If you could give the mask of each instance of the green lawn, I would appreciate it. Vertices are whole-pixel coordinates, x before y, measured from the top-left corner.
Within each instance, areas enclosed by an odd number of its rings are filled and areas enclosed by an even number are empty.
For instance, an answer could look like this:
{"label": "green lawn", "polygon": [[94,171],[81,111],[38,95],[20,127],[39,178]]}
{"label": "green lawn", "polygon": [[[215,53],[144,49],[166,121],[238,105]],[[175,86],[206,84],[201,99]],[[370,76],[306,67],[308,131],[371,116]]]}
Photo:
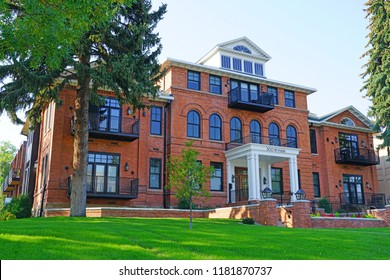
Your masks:
{"label": "green lawn", "polygon": [[58,217],[54,218],[36,218],[7,221],[0,222],[0,260],[55,260],[64,259],[77,260],[81,259],[96,260],[156,260],[160,259],[211,260],[217,259],[228,260],[264,259],[269,260],[315,260],[319,259],[346,260],[359,259],[363,260],[390,259],[390,228],[346,229],[294,229],[240,224],[238,220],[194,219],[194,230],[188,230],[188,219],[154,219],[132,218],[73,218]]}

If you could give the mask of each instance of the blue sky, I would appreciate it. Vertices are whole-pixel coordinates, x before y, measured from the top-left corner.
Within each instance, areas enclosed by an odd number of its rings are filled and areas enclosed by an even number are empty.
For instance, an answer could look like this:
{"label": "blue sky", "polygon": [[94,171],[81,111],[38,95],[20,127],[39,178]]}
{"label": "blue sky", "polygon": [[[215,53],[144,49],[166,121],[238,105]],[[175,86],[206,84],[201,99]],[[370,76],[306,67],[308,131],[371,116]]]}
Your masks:
{"label": "blue sky", "polygon": [[[360,74],[364,71],[362,67],[366,61],[359,58],[366,51],[368,21],[363,10],[365,1],[361,0],[251,0],[152,0],[153,4],[168,3],[167,12],[157,29],[162,39],[163,49],[160,59],[161,63],[168,57],[195,62],[216,45],[223,42],[246,36],[272,57],[265,67],[266,74],[268,78],[315,88],[317,92],[308,97],[308,105],[311,112],[321,115],[352,105],[366,115],[371,102],[361,96],[365,95],[360,90],[364,84]],[[20,136],[21,126],[11,125],[8,118],[3,115],[0,119],[0,141],[7,140],[18,146],[24,138]]]}

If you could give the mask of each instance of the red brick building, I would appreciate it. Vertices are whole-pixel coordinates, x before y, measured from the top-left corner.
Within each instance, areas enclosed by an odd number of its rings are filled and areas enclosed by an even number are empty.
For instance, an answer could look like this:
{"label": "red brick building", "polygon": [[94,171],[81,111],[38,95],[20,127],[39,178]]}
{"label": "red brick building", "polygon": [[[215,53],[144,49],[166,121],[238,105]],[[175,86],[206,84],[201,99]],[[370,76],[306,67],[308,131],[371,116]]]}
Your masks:
{"label": "red brick building", "polygon": [[[87,206],[136,207],[174,207],[178,205],[173,195],[164,189],[168,179],[165,174],[167,158],[172,155],[178,155],[187,141],[193,141],[193,145],[200,153],[199,159],[203,165],[214,165],[215,175],[205,187],[210,189],[211,198],[203,202],[198,200],[199,207],[216,207],[234,203],[246,203],[262,199],[264,189],[268,186],[281,204],[296,200],[295,193],[300,189],[304,190],[308,199],[327,197],[339,208],[340,197],[349,203],[366,205],[368,193],[376,191],[377,183],[375,165],[379,162],[373,147],[373,124],[352,106],[322,117],[308,113],[307,96],[314,93],[316,89],[266,78],[265,64],[271,57],[247,38],[243,37],[218,45],[196,63],[167,59],[162,65],[166,70],[165,78],[161,80],[161,91],[156,99],[144,99],[149,109],[133,112],[130,106],[120,106],[110,92],[101,91],[101,95],[107,97],[104,106],[90,106],[89,154]],[[46,209],[69,207],[68,187],[72,172],[73,141],[72,128],[73,107],[75,95],[74,87],[69,86],[61,93],[62,105],[57,107],[50,103],[43,113],[40,131],[33,210],[35,215],[42,215]]]}

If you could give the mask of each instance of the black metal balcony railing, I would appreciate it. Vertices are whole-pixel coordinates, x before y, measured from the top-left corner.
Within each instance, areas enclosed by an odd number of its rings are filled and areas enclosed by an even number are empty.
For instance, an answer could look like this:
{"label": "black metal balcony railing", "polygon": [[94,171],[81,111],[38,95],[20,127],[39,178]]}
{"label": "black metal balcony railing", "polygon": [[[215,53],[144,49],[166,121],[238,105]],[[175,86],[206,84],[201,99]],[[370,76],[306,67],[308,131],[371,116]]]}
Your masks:
{"label": "black metal balcony railing", "polygon": [[237,87],[228,92],[228,107],[233,108],[246,110],[258,112],[262,112],[263,113],[268,111],[274,109],[274,97],[272,94],[255,92],[250,92],[243,90],[239,87]]}
{"label": "black metal balcony railing", "polygon": [[295,148],[297,147],[296,140],[289,139],[285,139],[274,137],[261,137],[257,135],[250,135],[230,142],[226,144],[226,150],[229,150],[237,147],[240,146],[251,143],[260,144],[283,147],[290,147]]}
{"label": "black metal balcony railing", "polygon": [[[110,176],[87,176],[87,197],[113,198],[124,199],[134,199],[138,197],[139,182],[139,178],[108,177]],[[68,179],[68,191],[70,196],[72,185],[72,179],[71,175]]]}
{"label": "black metal balcony railing", "polygon": [[[135,118],[131,117],[117,116],[113,116],[105,115],[97,113],[89,113],[89,121],[88,125],[89,129],[89,137],[94,138],[108,139],[111,140],[127,141],[131,142],[139,138],[139,120]],[[72,136],[74,133],[74,116],[72,116],[71,121],[71,130]]]}
{"label": "black metal balcony railing", "polygon": [[344,193],[339,193],[339,195],[340,205],[341,209],[354,210],[354,209],[359,210],[364,206],[370,208],[384,208],[386,204],[386,200],[385,195],[384,193],[354,193],[342,192]]}
{"label": "black metal balcony railing", "polygon": [[230,190],[230,194],[229,201],[233,203],[241,202],[244,201],[248,201],[248,189],[236,189],[234,190]]}
{"label": "black metal balcony railing", "polygon": [[15,185],[18,185],[20,181],[20,176],[21,170],[19,169],[14,169],[11,169],[8,174],[5,178],[2,185],[2,191],[5,192],[11,191],[14,189]]}
{"label": "black metal balcony railing", "polygon": [[377,153],[374,149],[362,148],[353,149],[343,148],[339,148],[334,150],[335,160],[336,163],[341,164],[350,164],[364,166],[376,165],[380,163],[379,157]]}

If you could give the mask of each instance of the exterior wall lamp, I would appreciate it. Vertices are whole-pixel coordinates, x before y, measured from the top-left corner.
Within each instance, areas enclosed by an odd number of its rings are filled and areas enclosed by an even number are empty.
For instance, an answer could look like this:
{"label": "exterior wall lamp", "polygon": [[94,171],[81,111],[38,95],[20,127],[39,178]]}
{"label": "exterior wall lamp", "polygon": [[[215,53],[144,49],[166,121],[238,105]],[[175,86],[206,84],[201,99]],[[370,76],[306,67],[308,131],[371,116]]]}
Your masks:
{"label": "exterior wall lamp", "polygon": [[263,177],[263,184],[266,185],[267,183],[267,178],[265,177]]}
{"label": "exterior wall lamp", "polygon": [[235,176],[233,174],[231,179],[232,183],[236,182],[235,181]]}
{"label": "exterior wall lamp", "polygon": [[264,199],[270,199],[272,196],[272,191],[269,187],[265,187],[262,191],[263,200]]}
{"label": "exterior wall lamp", "polygon": [[129,171],[129,165],[127,161],[125,164],[125,171]]}
{"label": "exterior wall lamp", "polygon": [[131,108],[129,106],[127,109],[127,115],[130,115],[131,113]]}
{"label": "exterior wall lamp", "polygon": [[305,200],[306,196],[306,194],[303,189],[299,189],[295,194],[296,195],[296,199],[299,200]]}

